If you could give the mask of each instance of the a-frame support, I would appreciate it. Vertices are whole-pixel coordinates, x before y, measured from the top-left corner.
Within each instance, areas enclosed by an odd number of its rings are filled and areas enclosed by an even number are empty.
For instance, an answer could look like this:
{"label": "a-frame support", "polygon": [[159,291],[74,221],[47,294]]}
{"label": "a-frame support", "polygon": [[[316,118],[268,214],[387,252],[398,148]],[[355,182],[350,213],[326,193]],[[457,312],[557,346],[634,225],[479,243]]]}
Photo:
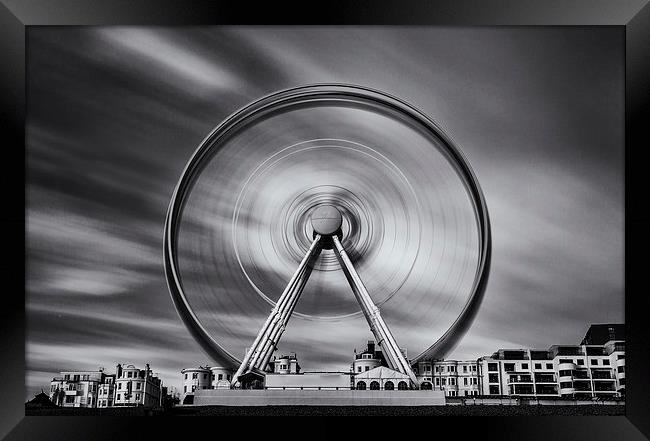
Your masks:
{"label": "a-frame support", "polygon": [[325,242],[333,245],[338,260],[375,338],[382,349],[389,367],[410,377],[413,387],[419,388],[419,383],[414,373],[381,315],[379,309],[374,303],[348,256],[339,239],[341,223],[341,216],[337,209],[329,205],[325,205],[316,209],[312,215],[315,237],[310,247],[266,321],[258,333],[252,345],[245,356],[231,383],[234,388],[239,385],[241,376],[251,372],[265,370],[294,310],[299,298],[310,275],[315,261],[318,257]]}

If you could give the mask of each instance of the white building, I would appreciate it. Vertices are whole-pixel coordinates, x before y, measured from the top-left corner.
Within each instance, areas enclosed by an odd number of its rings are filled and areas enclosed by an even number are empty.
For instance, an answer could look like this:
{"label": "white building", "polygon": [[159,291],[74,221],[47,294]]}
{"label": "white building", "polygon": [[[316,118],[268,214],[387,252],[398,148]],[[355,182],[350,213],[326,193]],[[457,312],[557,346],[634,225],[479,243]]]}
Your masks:
{"label": "white building", "polygon": [[226,368],[217,366],[214,366],[209,368],[211,375],[211,388],[213,389],[224,388],[229,389],[233,373],[231,369]]}
{"label": "white building", "polygon": [[116,373],[113,406],[139,406],[152,407],[161,405],[162,397],[162,382],[158,376],[152,372],[148,364],[145,365],[145,369],[140,369],[131,364],[123,366],[119,363],[116,368]]}
{"label": "white building", "polygon": [[106,375],[103,383],[99,384],[97,398],[97,407],[101,408],[112,407],[115,394],[115,375]]}
{"label": "white building", "polygon": [[378,366],[374,368],[360,373],[354,373],[354,388],[357,390],[408,390],[410,381],[409,376],[383,366]]}
{"label": "white building", "polygon": [[65,407],[97,407],[97,397],[99,385],[104,382],[105,374],[102,369],[95,371],[62,371],[60,377],[53,378],[51,382],[50,393],[50,399],[54,404]]}
{"label": "white building", "polygon": [[600,345],[555,345],[546,350],[530,350],[526,349],[510,350],[500,349],[491,356],[479,358],[479,373],[484,395],[514,395],[536,397],[542,397],[599,398],[619,398],[625,396],[625,358],[623,341],[610,341]]}
{"label": "white building", "polygon": [[477,361],[436,360],[438,361],[423,361],[416,364],[413,368],[420,383],[420,388],[425,389],[440,390],[444,391],[446,396],[456,397],[457,396],[474,396],[481,395]]}
{"label": "white building", "polygon": [[197,368],[186,368],[181,370],[183,386],[183,395],[194,393],[198,389],[210,389],[212,382],[211,372],[209,367],[204,367],[200,366]]}

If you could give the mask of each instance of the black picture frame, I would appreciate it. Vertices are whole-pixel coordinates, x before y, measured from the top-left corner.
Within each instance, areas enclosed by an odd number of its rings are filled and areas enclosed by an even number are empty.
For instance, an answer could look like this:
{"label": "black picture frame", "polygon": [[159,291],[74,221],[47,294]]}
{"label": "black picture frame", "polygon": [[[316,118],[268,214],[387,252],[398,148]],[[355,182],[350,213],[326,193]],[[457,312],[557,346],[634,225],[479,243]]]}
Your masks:
{"label": "black picture frame", "polygon": [[[458,434],[501,439],[641,440],[650,438],[650,382],[648,378],[650,332],[645,322],[647,313],[646,286],[643,282],[648,266],[647,252],[650,248],[650,210],[648,206],[646,151],[650,145],[650,49],[650,6],[646,0],[490,0],[369,1],[313,3],[312,10],[306,10],[307,3],[268,2],[264,4],[241,2],[151,0],[0,0],[1,113],[4,160],[0,178],[4,195],[1,219],[3,231],[1,277],[4,282],[0,337],[3,359],[0,368],[3,389],[0,419],[0,435],[7,439],[66,440],[154,438],[162,435],[189,438],[202,429],[227,430],[226,423],[203,419],[177,423],[148,418],[88,417],[84,418],[24,416],[25,336],[26,317],[24,292],[25,280],[25,254],[25,138],[25,36],[27,26],[80,25],[111,25],[282,24],[317,24],[479,26],[616,26],[625,28],[625,64],[626,70],[625,103],[625,293],[627,391],[625,416],[564,417],[497,417],[471,424],[445,418],[415,424],[436,437],[442,426],[453,426]],[[261,432],[263,425],[245,424],[247,437],[252,430]],[[271,431],[277,432],[277,424],[271,424]]]}

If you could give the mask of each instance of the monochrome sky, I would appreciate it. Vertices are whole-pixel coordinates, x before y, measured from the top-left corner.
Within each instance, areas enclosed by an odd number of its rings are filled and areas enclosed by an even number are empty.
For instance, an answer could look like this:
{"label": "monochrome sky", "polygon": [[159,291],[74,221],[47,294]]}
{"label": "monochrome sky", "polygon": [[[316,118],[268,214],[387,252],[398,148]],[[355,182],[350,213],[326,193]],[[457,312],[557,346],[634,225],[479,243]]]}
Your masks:
{"label": "monochrome sky", "polygon": [[[207,133],[224,118],[248,102],[279,89],[317,82],[359,83],[401,97],[433,117],[453,137],[468,158],[482,186],[490,212],[493,236],[492,268],[487,292],[474,324],[450,357],[473,359],[505,347],[536,347],[578,343],[590,324],[624,321],[623,253],[623,53],[624,33],[616,28],[530,28],[322,27],[318,28],[242,27],[155,28],[125,27],[33,27],[28,30],[27,141],[27,270],[26,293],[27,329],[27,397],[40,390],[62,369],[113,369],[116,362],[149,363],[169,385],[180,385],[180,368],[211,363],[180,322],[168,293],[162,266],[162,226],[172,190],[187,159]],[[344,326],[327,330],[340,346],[311,348],[309,338],[294,347],[305,368],[347,370],[353,347],[360,348],[370,334],[349,336]],[[408,323],[397,323],[398,334],[415,335],[422,331]],[[322,352],[310,360],[309,351]]]}

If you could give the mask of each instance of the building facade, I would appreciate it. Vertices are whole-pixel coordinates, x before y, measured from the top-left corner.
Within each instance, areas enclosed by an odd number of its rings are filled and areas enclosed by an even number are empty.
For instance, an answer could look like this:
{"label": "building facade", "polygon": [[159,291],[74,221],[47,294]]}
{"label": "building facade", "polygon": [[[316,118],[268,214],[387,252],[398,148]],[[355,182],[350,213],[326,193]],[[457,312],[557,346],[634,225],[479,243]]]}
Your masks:
{"label": "building facade", "polygon": [[50,398],[52,402],[58,406],[67,407],[73,407],[90,408],[97,407],[97,398],[99,387],[104,381],[106,375],[102,369],[95,371],[62,371],[59,377],[54,377],[51,382],[50,393]]}
{"label": "building facade", "polygon": [[50,390],[50,398],[54,404],[64,407],[104,408],[118,406],[139,406],[154,407],[160,405],[162,394],[162,382],[158,376],[152,373],[148,365],[143,369],[138,369],[132,365],[128,365],[124,368],[118,363],[115,374],[106,374],[102,368],[96,371],[62,371],[60,377],[52,378]]}
{"label": "building facade", "polygon": [[98,392],[97,403],[97,407],[102,408],[112,407],[115,394],[115,375],[106,375],[103,383],[99,385]]}
{"label": "building facade", "polygon": [[414,371],[420,383],[421,389],[428,389],[444,391],[446,396],[456,397],[457,396],[475,396],[483,394],[480,387],[478,371],[478,361],[434,360],[436,361],[423,361],[414,366]]}
{"label": "building facade", "polygon": [[147,407],[160,406],[162,398],[162,382],[158,376],[153,374],[148,364],[146,364],[144,369],[140,369],[131,364],[123,366],[118,364],[116,368],[116,386],[114,390],[115,396],[113,402],[113,406],[117,407],[122,406],[143,406]]}
{"label": "building facade", "polygon": [[211,372],[209,367],[200,366],[197,368],[186,368],[181,370],[183,386],[183,394],[193,393],[198,389],[210,389],[212,382]]}

